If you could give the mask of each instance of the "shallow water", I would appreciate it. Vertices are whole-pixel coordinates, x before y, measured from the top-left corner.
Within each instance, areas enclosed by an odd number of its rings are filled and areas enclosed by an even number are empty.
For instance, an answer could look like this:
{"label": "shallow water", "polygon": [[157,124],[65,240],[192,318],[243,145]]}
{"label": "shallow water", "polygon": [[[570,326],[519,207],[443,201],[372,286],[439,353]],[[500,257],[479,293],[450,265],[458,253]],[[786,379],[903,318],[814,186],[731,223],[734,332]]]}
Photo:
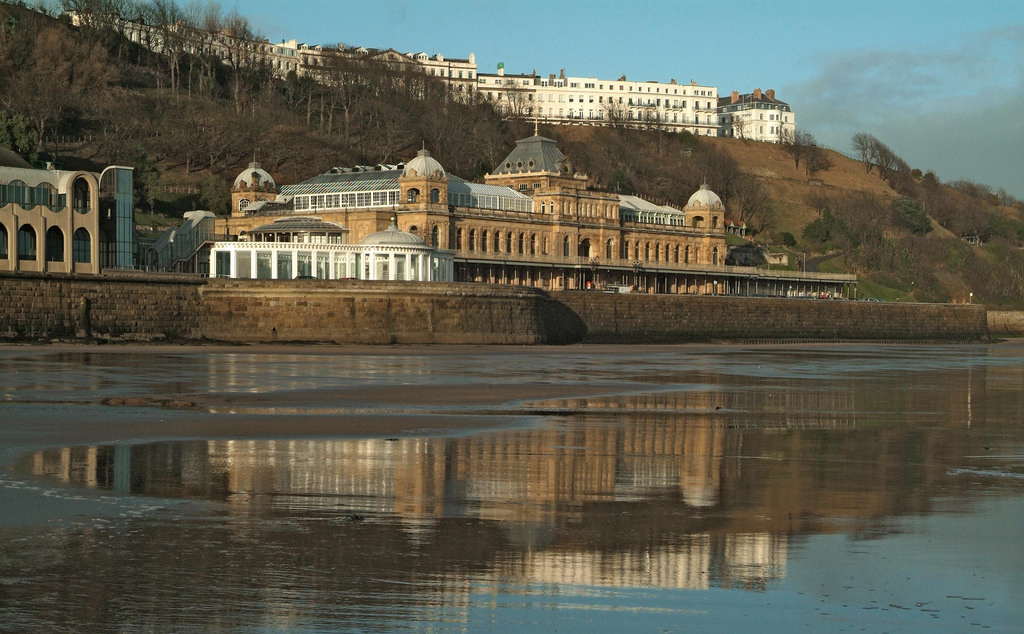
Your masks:
{"label": "shallow water", "polygon": [[[473,348],[456,353],[434,348],[303,348],[286,352],[175,350],[7,348],[0,351],[0,372],[5,377],[0,416],[0,630],[569,631],[1018,631],[1024,613],[1024,346],[1010,343],[987,346],[854,346]],[[387,433],[353,432],[353,424],[389,424]]]}

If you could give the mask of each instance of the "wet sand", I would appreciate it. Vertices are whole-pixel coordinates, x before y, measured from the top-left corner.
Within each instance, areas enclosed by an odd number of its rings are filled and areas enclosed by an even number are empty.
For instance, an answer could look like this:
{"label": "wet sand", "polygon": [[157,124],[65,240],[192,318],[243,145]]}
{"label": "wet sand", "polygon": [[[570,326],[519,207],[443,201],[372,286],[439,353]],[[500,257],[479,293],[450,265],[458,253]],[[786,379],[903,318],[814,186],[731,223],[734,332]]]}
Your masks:
{"label": "wet sand", "polygon": [[1019,622],[1020,494],[1022,344],[1018,342],[993,346],[911,347],[794,345],[569,347],[133,346],[2,346],[0,368],[8,378],[0,408],[0,614],[18,618],[19,629],[188,629],[391,630],[405,627],[586,632],[640,630],[726,631],[991,629],[1009,632]]}

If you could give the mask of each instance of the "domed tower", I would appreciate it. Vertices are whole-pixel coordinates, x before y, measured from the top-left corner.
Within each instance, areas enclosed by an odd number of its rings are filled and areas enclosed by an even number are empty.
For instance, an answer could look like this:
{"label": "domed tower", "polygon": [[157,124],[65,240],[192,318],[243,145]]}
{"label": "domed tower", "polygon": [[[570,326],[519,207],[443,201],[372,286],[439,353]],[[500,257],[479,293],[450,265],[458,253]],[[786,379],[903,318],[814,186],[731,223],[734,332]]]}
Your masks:
{"label": "domed tower", "polygon": [[245,209],[254,202],[262,200],[275,200],[278,196],[278,189],[272,176],[266,171],[261,168],[258,162],[254,161],[236,177],[232,189],[231,216],[236,217],[245,216]]}
{"label": "domed tower", "polygon": [[421,149],[415,158],[407,163],[399,179],[400,194],[403,208],[411,210],[419,210],[447,208],[448,200],[448,176],[444,168],[436,159],[432,158],[426,149]]}
{"label": "domed tower", "polygon": [[713,231],[724,232],[724,222],[725,208],[719,196],[704,183],[689,199],[684,209],[687,220],[687,225],[695,229],[702,229],[706,231]]}

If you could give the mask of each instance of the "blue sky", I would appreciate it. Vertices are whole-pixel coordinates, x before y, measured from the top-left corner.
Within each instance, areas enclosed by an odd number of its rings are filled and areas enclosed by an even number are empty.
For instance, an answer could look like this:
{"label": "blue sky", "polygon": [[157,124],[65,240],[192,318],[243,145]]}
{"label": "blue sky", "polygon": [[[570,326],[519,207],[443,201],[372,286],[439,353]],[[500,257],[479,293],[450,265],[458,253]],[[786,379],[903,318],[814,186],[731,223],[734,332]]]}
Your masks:
{"label": "blue sky", "polygon": [[334,0],[222,0],[224,10],[238,9],[269,40],[295,39],[309,43],[340,43],[465,58],[472,52],[481,71],[491,72],[503,61],[508,73],[555,73],[613,79],[625,74],[631,79],[690,82],[716,86],[720,94],[774,88],[777,97],[792,104],[799,128],[814,135],[821,144],[849,152],[851,135],[863,131],[878,137],[913,167],[933,171],[944,181],[967,178],[1024,198],[1024,0],[892,0],[828,1],[789,0],[688,2],[684,0],[578,1]]}

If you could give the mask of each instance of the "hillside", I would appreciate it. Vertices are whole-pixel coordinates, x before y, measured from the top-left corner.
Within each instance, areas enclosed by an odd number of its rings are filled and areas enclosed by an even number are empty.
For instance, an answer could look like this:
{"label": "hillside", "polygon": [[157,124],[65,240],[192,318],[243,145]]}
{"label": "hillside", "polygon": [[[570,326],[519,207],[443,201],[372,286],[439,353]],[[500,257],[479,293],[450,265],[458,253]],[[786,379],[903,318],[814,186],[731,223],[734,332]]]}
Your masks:
{"label": "hillside", "polygon": [[[409,161],[424,145],[452,173],[471,180],[480,179],[523,138],[533,133],[533,121],[501,119],[489,103],[453,94],[433,78],[373,63],[330,69],[330,84],[292,74],[280,81],[264,66],[228,67],[213,55],[176,53],[160,55],[133,45],[107,21],[84,28],[16,6],[0,3],[0,20],[11,27],[0,31],[0,143],[31,160],[53,160],[66,166],[92,169],[115,163],[135,166],[139,223],[151,231],[178,220],[183,211],[200,207],[227,214],[229,183],[254,157],[282,183],[298,182],[334,167]],[[755,242],[790,253],[792,261],[821,262],[822,270],[856,272],[863,294],[894,300],[965,301],[969,298],[995,306],[1024,307],[1024,205],[973,182],[940,183],[934,175],[913,169],[871,137],[871,165],[823,149],[812,173],[806,158],[797,167],[790,147],[733,139],[691,136],[654,129],[541,125],[539,133],[552,138],[595,187],[680,206],[705,182],[722,197],[732,220],[745,222]]]}

